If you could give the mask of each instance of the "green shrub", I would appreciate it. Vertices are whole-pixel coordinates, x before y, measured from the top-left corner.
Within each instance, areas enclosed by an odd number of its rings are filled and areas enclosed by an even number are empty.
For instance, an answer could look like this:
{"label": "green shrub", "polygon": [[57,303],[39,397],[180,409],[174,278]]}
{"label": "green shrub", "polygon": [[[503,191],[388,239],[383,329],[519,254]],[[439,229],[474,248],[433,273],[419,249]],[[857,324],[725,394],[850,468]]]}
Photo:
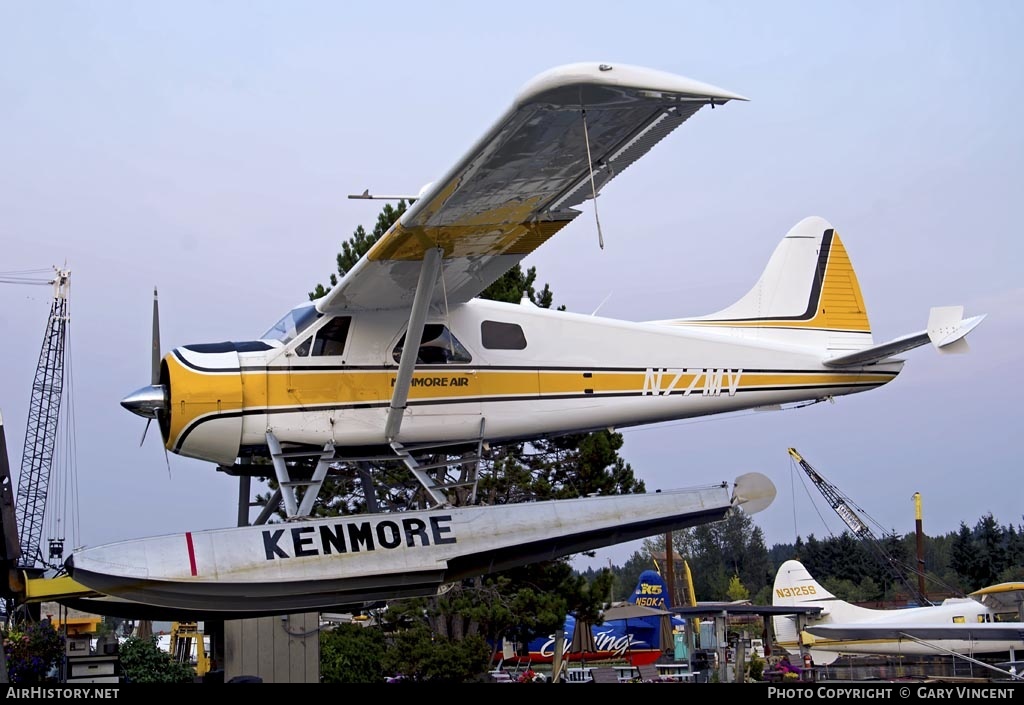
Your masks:
{"label": "green shrub", "polygon": [[380,629],[352,624],[341,624],[332,629],[320,633],[320,662],[321,680],[325,683],[382,683],[386,677],[381,665],[384,652],[384,639]]}
{"label": "green shrub", "polygon": [[765,662],[757,653],[752,653],[748,665],[748,672],[750,680],[758,681],[762,680]]}
{"label": "green shrub", "polygon": [[157,646],[157,635],[147,637],[129,637],[119,647],[120,664],[125,683],[193,683],[197,674],[191,665],[177,662],[172,657]]}

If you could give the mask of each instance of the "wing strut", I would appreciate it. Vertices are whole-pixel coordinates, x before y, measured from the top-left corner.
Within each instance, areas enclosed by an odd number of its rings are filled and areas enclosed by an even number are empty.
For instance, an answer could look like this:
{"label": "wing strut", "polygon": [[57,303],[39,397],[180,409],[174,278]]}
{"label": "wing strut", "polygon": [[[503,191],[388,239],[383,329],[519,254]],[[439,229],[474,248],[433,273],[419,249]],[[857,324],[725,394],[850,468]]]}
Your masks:
{"label": "wing strut", "polygon": [[586,117],[586,109],[582,111],[583,126],[590,180],[592,191],[595,219],[598,235],[600,249],[604,250],[604,241],[598,214],[597,197],[596,187],[593,170],[593,163],[590,146]]}
{"label": "wing strut", "polygon": [[[278,502],[283,500],[288,519],[310,516],[314,505],[335,454],[334,444],[326,444],[323,451],[315,452],[303,451],[287,452],[283,451],[278,440],[272,431],[268,431],[266,437],[279,487],[278,491],[279,495],[274,498]],[[287,462],[289,458],[309,457],[310,456],[319,456],[317,464],[310,480],[292,480],[288,469]],[[297,487],[306,488],[300,501],[295,491]]]}
{"label": "wing strut", "polygon": [[432,248],[425,251],[410,316],[385,428],[385,438],[390,443],[396,441],[405,409],[409,390],[427,313],[433,290],[440,268],[442,253],[441,248]]}
{"label": "wing strut", "polygon": [[[952,650],[919,638],[909,633],[901,633],[899,638],[905,638],[916,642],[920,644],[946,653],[954,657],[967,661],[972,664],[987,668],[1009,677],[1009,680],[1024,680],[1024,677],[1012,670],[1008,671],[1003,669],[996,665],[976,659],[969,655]],[[1010,653],[1010,661],[1012,664],[1015,660],[1014,650],[1011,646]]]}

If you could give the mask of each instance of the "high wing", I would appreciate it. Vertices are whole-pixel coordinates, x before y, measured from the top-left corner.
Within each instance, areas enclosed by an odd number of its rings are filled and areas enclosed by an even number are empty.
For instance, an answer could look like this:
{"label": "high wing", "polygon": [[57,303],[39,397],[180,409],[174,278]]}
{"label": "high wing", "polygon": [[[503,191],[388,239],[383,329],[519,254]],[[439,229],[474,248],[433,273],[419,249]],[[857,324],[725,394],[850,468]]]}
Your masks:
{"label": "high wing", "polygon": [[910,623],[866,623],[808,625],[805,630],[816,637],[838,640],[868,640],[910,638],[924,640],[1004,641],[1020,641],[1024,646],[1024,623],[1018,622],[994,623],[971,623],[936,625],[926,625]]}
{"label": "high wing", "polygon": [[439,266],[441,277],[431,291],[430,304],[459,304],[474,297],[581,213],[576,208],[701,108],[746,98],[687,78],[646,68],[618,64],[578,63],[555,68],[534,78],[520,92],[510,108],[443,178],[431,185],[326,296],[316,302],[321,313],[335,314],[347,311],[407,308],[412,305],[427,251],[441,250],[440,262],[428,265],[427,277]]}
{"label": "high wing", "polygon": [[979,589],[968,595],[997,612],[1016,612],[1019,621],[1024,622],[1024,582],[1006,582]]}

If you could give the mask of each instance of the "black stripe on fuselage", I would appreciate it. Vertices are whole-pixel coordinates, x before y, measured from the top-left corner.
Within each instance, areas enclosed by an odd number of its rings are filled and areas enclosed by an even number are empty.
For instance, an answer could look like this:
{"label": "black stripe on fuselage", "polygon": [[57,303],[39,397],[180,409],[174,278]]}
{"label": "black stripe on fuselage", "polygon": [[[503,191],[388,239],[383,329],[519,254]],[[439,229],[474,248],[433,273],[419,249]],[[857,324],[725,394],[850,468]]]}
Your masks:
{"label": "black stripe on fuselage", "polygon": [[[261,415],[277,415],[290,413],[357,410],[389,407],[391,400],[339,404],[299,405],[271,408],[255,407],[208,416],[195,420],[179,434],[173,452],[179,452],[190,433],[204,423],[221,419]],[[506,402],[606,398],[622,398],[639,396],[637,391],[611,392],[588,392],[581,391],[577,393],[516,395],[512,396],[465,397],[407,400],[407,406],[425,407],[446,404],[458,405]],[[737,389],[735,395],[757,392],[806,391],[859,387],[866,389],[883,385],[887,382],[860,382],[852,379],[848,381],[829,384],[751,387]],[[821,371],[761,370],[744,370],[745,373],[821,374]],[[669,395],[640,393],[640,396],[680,396],[688,394],[685,388],[670,391]],[[712,399],[721,397],[704,397],[702,387],[689,390],[689,396]],[[874,374],[895,377],[899,372],[875,372]],[[859,376],[860,372],[847,372],[852,376]]]}
{"label": "black stripe on fuselage", "polygon": [[272,346],[263,341],[244,341],[238,342],[226,341],[217,343],[191,344],[181,346],[185,349],[194,352],[205,354],[211,354],[229,352],[236,352],[240,353],[249,352],[262,352],[271,350]]}

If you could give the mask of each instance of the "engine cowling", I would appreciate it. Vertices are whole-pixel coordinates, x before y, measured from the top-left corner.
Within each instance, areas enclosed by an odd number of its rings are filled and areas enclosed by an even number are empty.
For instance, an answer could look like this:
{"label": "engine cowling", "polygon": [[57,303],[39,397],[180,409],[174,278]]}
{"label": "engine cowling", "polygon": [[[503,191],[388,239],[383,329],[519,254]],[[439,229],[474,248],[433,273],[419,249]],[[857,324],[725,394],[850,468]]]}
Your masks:
{"label": "engine cowling", "polygon": [[237,348],[234,343],[183,346],[175,349],[164,357],[161,367],[161,378],[168,390],[168,413],[161,418],[161,432],[167,449],[181,455],[225,465],[232,465],[238,456],[242,430],[243,388]]}

